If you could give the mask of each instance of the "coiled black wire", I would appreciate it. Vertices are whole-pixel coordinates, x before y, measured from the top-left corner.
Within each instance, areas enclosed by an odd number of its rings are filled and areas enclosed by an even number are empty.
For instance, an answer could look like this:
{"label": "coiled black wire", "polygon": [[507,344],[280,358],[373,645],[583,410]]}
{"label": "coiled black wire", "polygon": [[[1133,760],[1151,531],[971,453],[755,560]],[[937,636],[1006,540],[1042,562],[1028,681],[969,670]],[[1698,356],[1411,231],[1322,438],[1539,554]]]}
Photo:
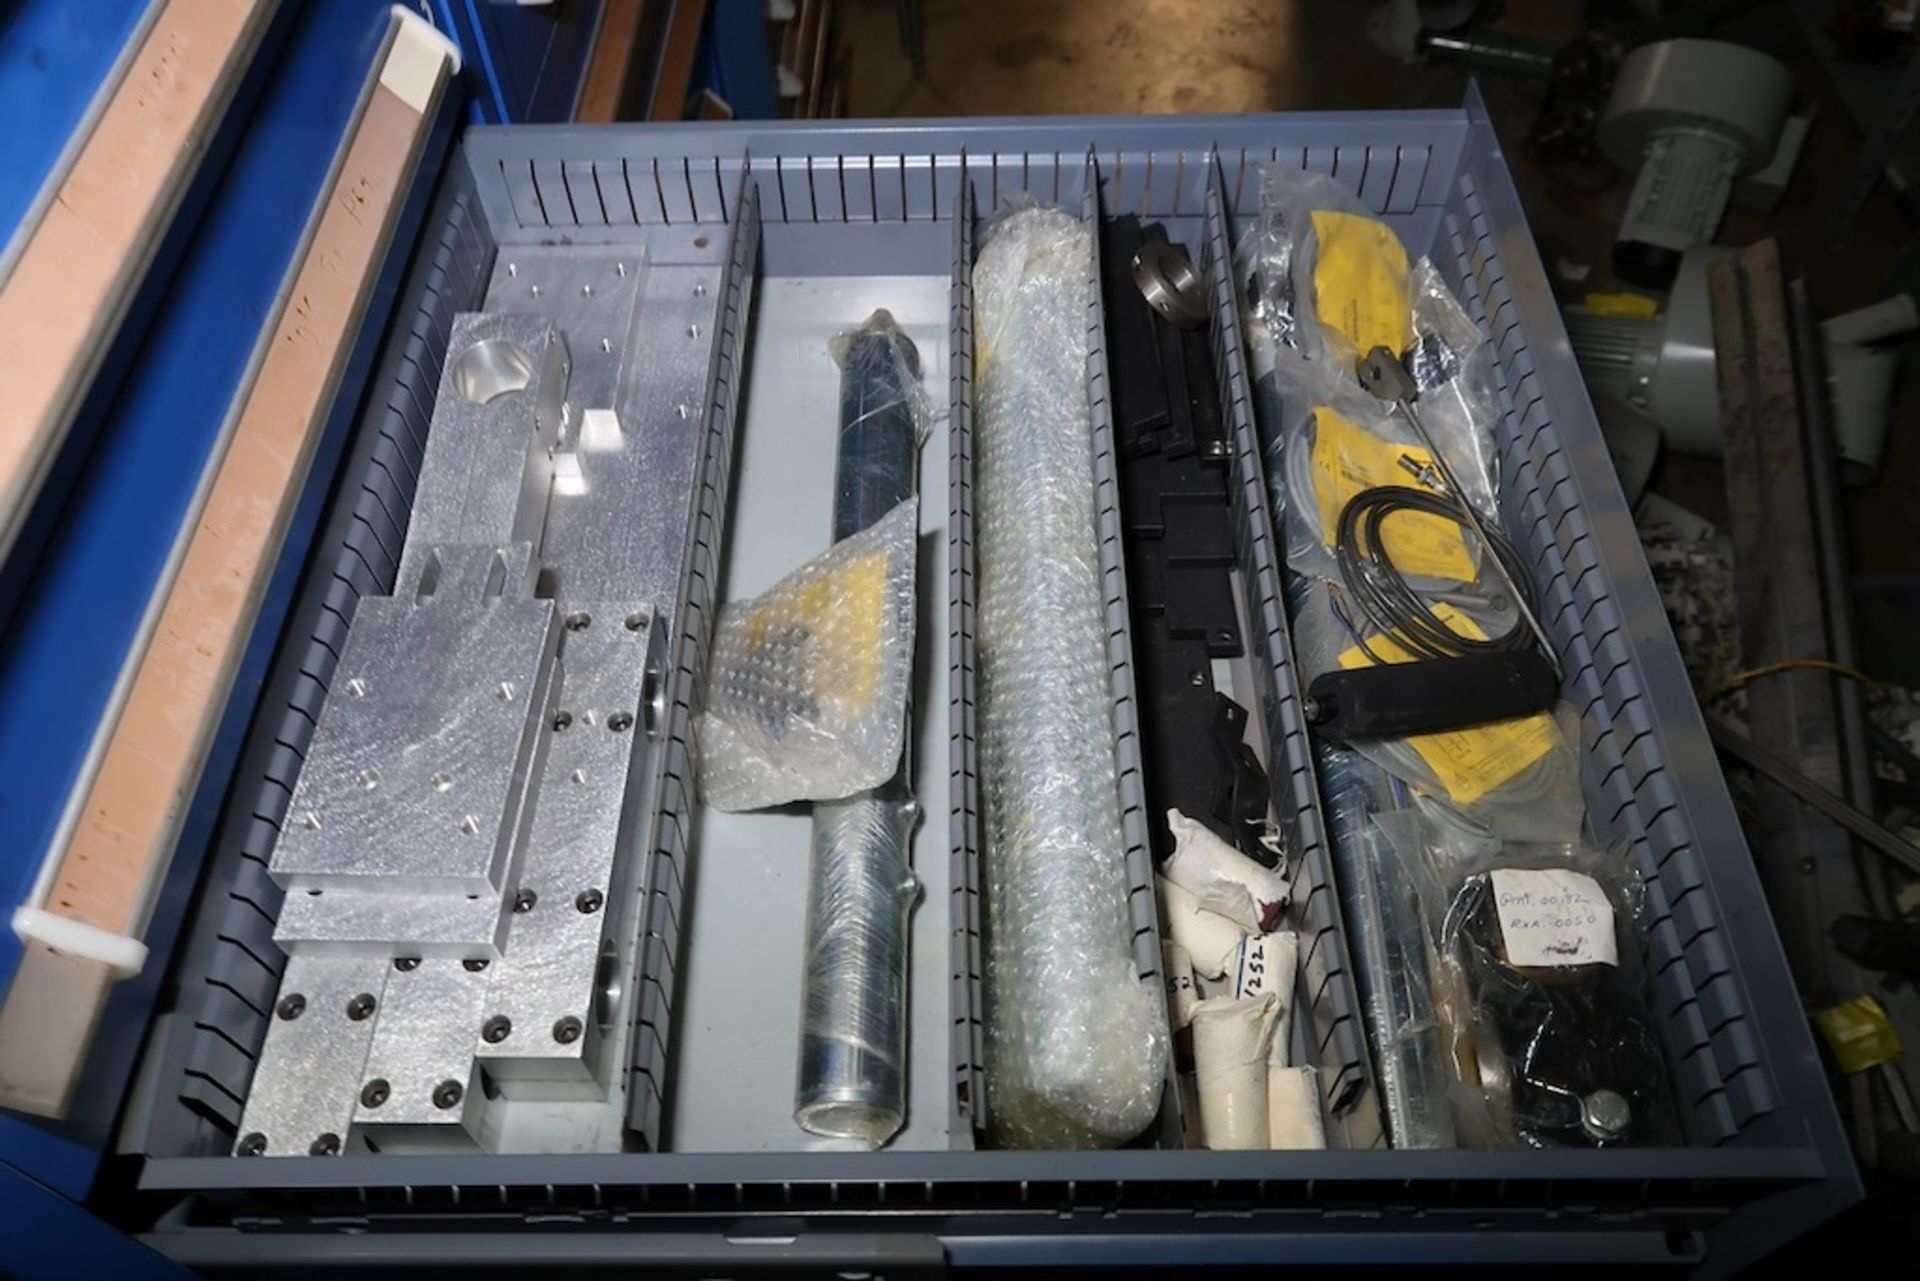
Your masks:
{"label": "coiled black wire", "polygon": [[[1434,614],[1422,595],[1411,588],[1386,551],[1381,533],[1384,521],[1399,513],[1420,512],[1450,520],[1472,534],[1472,527],[1451,497],[1408,486],[1381,486],[1362,491],[1349,501],[1339,516],[1334,550],[1340,573],[1349,596],[1375,630],[1399,643],[1414,659],[1439,659],[1481,652],[1526,650],[1535,644],[1525,616],[1536,608],[1530,574],[1513,543],[1495,528],[1487,529],[1488,553],[1500,558],[1512,580],[1525,595],[1512,628],[1497,637],[1477,639],[1460,634]],[[1369,659],[1376,664],[1383,662],[1362,636],[1356,638]]]}

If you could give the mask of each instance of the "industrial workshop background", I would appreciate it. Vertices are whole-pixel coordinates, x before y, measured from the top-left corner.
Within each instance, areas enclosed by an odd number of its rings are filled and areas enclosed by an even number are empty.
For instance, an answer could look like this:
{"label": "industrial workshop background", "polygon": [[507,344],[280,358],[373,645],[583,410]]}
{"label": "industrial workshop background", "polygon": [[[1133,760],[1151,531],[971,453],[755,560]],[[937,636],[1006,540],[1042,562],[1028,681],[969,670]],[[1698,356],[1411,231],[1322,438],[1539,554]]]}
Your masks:
{"label": "industrial workshop background", "polygon": [[1920,1265],[1920,1118],[1909,1046],[1920,1036],[1920,13],[1908,0],[15,0],[0,17],[0,1127],[0,1277],[586,1269],[897,1276],[956,1268],[1653,1268],[1702,1277]]}

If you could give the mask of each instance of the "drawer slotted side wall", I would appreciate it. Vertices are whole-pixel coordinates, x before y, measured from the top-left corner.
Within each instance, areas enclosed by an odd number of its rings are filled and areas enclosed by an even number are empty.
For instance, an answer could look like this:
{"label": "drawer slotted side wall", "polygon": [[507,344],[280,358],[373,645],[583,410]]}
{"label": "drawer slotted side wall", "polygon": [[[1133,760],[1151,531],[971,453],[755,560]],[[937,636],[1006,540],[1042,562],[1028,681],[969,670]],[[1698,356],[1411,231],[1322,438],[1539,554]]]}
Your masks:
{"label": "drawer slotted side wall", "polygon": [[[915,1227],[966,1239],[984,1210],[1023,1211],[998,1227],[1057,1240],[1101,1230],[1062,1223],[1069,1209],[1238,1211],[1209,1221],[1209,1234],[1309,1231],[1356,1242],[1417,1219],[1470,1233],[1475,1257],[1512,1258],[1497,1229],[1527,1222],[1614,1257],[1649,1257],[1647,1241],[1708,1229],[1734,1211],[1708,1252],[1726,1258],[1807,1229],[1858,1195],[1845,1144],[1724,788],[1684,679],[1612,473],[1586,470],[1606,458],[1491,131],[1471,100],[1467,111],[1221,119],[909,123],[881,128],[735,125],[470,131],[453,182],[476,196],[481,240],[518,243],[620,240],[622,227],[691,221],[723,226],[747,180],[768,222],[952,219],[962,194],[982,213],[1021,190],[1072,206],[1085,198],[1090,157],[1105,212],[1200,219],[1213,163],[1236,230],[1257,214],[1256,166],[1273,161],[1333,174],[1357,189],[1417,249],[1434,245],[1444,273],[1492,334],[1513,410],[1499,433],[1503,466],[1527,478],[1505,497],[1509,527],[1540,560],[1556,634],[1578,673],[1593,652],[1585,780],[1596,823],[1639,837],[1653,901],[1667,916],[1649,953],[1650,968],[1683,973],[1700,997],[1665,988],[1708,1029],[1746,1023],[1723,1051],[1712,1033],[1669,1032],[1670,1041],[1708,1046],[1714,1077],[1690,1121],[1694,1144],[1713,1142],[1702,1115],[1733,1123],[1721,1144],[1650,1152],[932,1153],[411,1158],[239,1161],[155,1134],[139,1185],[155,1198],[195,1193],[195,1217],[169,1219],[188,1240],[197,1224],[260,1223],[260,1212],[322,1233],[395,1216],[592,1214],[607,1209],[668,1218],[713,1210],[750,1223],[756,1216],[898,1208]],[[1737,1071],[1741,1036],[1757,1048],[1759,1066]],[[1357,1231],[1336,1209],[1359,1210],[1372,1226]],[[311,1219],[325,1207],[345,1215],[337,1225]]]}
{"label": "drawer slotted side wall", "polygon": [[[1650,835],[1676,806],[1661,781],[1642,799],[1632,781],[1623,779],[1622,745],[1635,752],[1654,733],[1644,696],[1635,687],[1618,616],[1571,491],[1573,479],[1565,453],[1548,425],[1531,372],[1525,337],[1512,313],[1503,279],[1488,260],[1486,223],[1470,183],[1462,181],[1465,216],[1449,215],[1444,233],[1465,272],[1448,272],[1463,305],[1494,341],[1506,431],[1498,449],[1502,507],[1509,529],[1528,531],[1525,545],[1541,597],[1543,617],[1566,669],[1563,694],[1581,714],[1582,775],[1590,828],[1603,844],[1630,838],[1648,901],[1646,966],[1678,1104],[1696,1141],[1718,1143],[1777,1106],[1777,1097],[1748,1029],[1744,997],[1736,985],[1710,916],[1684,941],[1678,938]],[[1676,964],[1690,947],[1718,970],[1721,1007],[1713,1029],[1704,1024],[1689,966]],[[1692,890],[1705,888],[1682,831],[1666,833],[1678,875],[1691,874]]]}
{"label": "drawer slotted side wall", "polygon": [[[1326,840],[1326,827],[1282,593],[1282,552],[1277,548],[1252,406],[1252,385],[1241,328],[1241,313],[1221,171],[1215,166],[1206,197],[1204,272],[1210,297],[1212,348],[1225,421],[1231,433],[1234,460],[1232,486],[1235,546],[1248,629],[1248,651],[1260,693],[1259,718],[1267,740],[1271,799],[1290,857],[1291,921],[1301,940],[1297,987],[1307,1004],[1294,1015],[1310,1029],[1322,1097],[1338,1123],[1339,1115],[1357,1109],[1377,1113],[1377,1103],[1370,1095],[1372,1073]],[[1355,1128],[1364,1133],[1379,1134],[1378,1120]]]}
{"label": "drawer slotted side wall", "polygon": [[744,185],[736,187],[723,298],[707,384],[711,390],[699,468],[700,492],[692,507],[687,563],[678,586],[670,676],[663,683],[671,694],[667,724],[657,750],[654,821],[643,856],[648,860],[640,883],[646,887],[635,981],[639,990],[630,1055],[629,1123],[650,1149],[660,1148],[665,1107],[674,971],[679,959],[679,926],[694,790],[693,724],[702,706],[705,661],[717,603],[713,598],[723,559],[721,544],[730,482],[747,331],[760,230],[758,189]]}
{"label": "drawer slotted side wall", "polygon": [[[1140,738],[1140,711],[1134,678],[1130,608],[1108,362],[1102,241],[1102,206],[1097,161],[1087,158],[1078,193],[1081,217],[1089,229],[1090,255],[1087,280],[1088,390],[1091,410],[1095,528],[1108,631],[1109,688],[1119,789],[1120,821],[1128,886],[1128,913],[1132,928],[1131,947],[1140,981],[1149,988],[1165,1018],[1165,990],[1144,778],[1144,751]],[[1169,1046],[1167,1072],[1158,1116],[1142,1140],[1173,1149],[1183,1146],[1179,1099]]]}
{"label": "drawer slotted side wall", "polygon": [[[955,379],[953,415],[948,424],[952,488],[948,537],[952,585],[949,622],[953,632],[951,752],[954,823],[953,973],[955,1113],[954,1147],[972,1147],[985,1136],[987,1115],[984,1027],[983,847],[974,694],[973,414],[971,396],[972,261],[974,243],[991,237],[976,220],[974,192],[963,187],[956,197],[954,288],[965,309],[966,351],[951,356]],[[1161,1001],[1164,989],[1131,642],[1130,615],[1106,346],[1098,175],[1091,157],[1085,157],[1079,180],[1055,180],[1048,192],[1060,191],[1090,229],[1086,316],[1088,348],[1086,378],[1093,446],[1096,536],[1105,617],[1108,674],[1131,935],[1128,943],[1140,981]],[[1174,1149],[1183,1145],[1179,1094],[1169,1069],[1155,1121],[1136,1143]]]}
{"label": "drawer slotted side wall", "polygon": [[[1545,619],[1567,672],[1563,694],[1581,715],[1582,775],[1590,825],[1601,842],[1631,844],[1647,899],[1646,968],[1678,1103],[1694,1143],[1720,1143],[1748,1133],[1771,1140],[1807,1134],[1804,1118],[1782,1116],[1781,1072],[1799,1074],[1801,1096],[1830,1116],[1832,1106],[1812,1055],[1777,1052],[1805,1035],[1803,1019],[1775,939],[1765,934],[1736,963],[1722,899],[1735,888],[1760,911],[1749,855],[1708,749],[1711,784],[1684,789],[1674,741],[1688,738],[1697,754],[1706,740],[1672,637],[1598,432],[1580,441],[1553,419],[1556,406],[1542,380],[1509,276],[1485,202],[1496,196],[1490,174],[1462,171],[1435,252],[1436,263],[1495,347],[1504,419],[1497,441],[1505,522],[1532,563]],[[1615,524],[1613,545],[1603,548],[1597,492]],[[1664,668],[1665,695],[1655,695],[1654,666]]]}
{"label": "drawer slotted side wall", "polygon": [[986,1126],[984,1022],[973,994],[982,990],[984,979],[982,948],[982,903],[977,873],[981,829],[977,755],[974,648],[975,615],[972,416],[973,310],[972,283],[974,214],[971,193],[963,188],[954,197],[949,363],[950,385],[947,431],[949,458],[949,589],[947,622],[949,627],[950,977],[954,995],[949,1069],[953,1075],[950,1135],[954,1147],[970,1147]]}

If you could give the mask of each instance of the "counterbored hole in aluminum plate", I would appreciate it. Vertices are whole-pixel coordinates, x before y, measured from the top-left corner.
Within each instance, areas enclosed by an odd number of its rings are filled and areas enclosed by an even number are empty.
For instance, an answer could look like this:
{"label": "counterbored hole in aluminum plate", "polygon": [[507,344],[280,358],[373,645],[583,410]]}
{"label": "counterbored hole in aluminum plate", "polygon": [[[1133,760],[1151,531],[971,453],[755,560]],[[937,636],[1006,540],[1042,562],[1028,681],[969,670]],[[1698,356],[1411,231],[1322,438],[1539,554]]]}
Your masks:
{"label": "counterbored hole in aluminum plate", "polygon": [[505,339],[488,339],[471,345],[457,356],[453,373],[455,390],[465,399],[476,404],[486,404],[501,396],[524,389],[532,380],[533,368],[531,354],[519,344]]}

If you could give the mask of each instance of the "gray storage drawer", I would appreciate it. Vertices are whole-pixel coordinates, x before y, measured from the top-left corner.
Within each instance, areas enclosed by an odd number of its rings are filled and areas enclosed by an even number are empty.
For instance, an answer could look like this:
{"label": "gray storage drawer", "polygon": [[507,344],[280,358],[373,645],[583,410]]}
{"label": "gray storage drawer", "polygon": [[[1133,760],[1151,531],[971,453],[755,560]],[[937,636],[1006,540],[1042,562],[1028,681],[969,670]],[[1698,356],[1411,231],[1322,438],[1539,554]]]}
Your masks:
{"label": "gray storage drawer", "polygon": [[[942,1260],[960,1264],[1553,1259],[1700,1264],[1724,1271],[1816,1225],[1859,1195],[1844,1138],[1721,777],[1491,128],[1473,97],[1461,111],[833,126],[705,125],[471,130],[446,179],[241,772],[218,783],[230,798],[122,1147],[145,1157],[138,1177],[147,1241],[204,1267],[625,1260],[702,1269],[744,1268],[771,1252],[878,1271]],[[344,621],[365,592],[386,590],[453,314],[477,305],[495,255],[523,245],[647,243],[664,236],[725,261],[724,322],[714,340],[703,488],[674,634],[662,781],[664,818],[636,856],[644,895],[629,1126],[647,1151],[614,1155],[226,1157],[271,992],[278,895],[261,871]],[[977,817],[971,698],[971,261],[981,220],[1010,199],[1162,220],[1204,263],[1214,301],[1214,352],[1236,451],[1237,575],[1253,658],[1242,700],[1254,706],[1276,808],[1296,851],[1296,923],[1310,943],[1296,1047],[1322,1065],[1334,1150],[1260,1154],[1177,1150],[1174,1108],[1137,1148],[1114,1152],[981,1151]],[[1569,698],[1581,712],[1585,800],[1599,838],[1632,842],[1655,910],[1647,968],[1688,1146],[1669,1150],[1396,1152],[1379,1148],[1370,1077],[1281,602],[1276,557],[1229,267],[1233,239],[1256,213],[1258,163],[1296,164],[1334,174],[1430,255],[1495,344],[1506,413],[1498,433],[1508,531],[1531,556]],[[688,727],[712,608],[736,586],[762,587],[777,532],[743,509],[786,462],[757,444],[756,365],[768,344],[807,331],[807,281],[854,309],[876,280],[924,301],[917,338],[949,394],[928,452],[923,506],[944,522],[946,561],[921,590],[941,620],[935,693],[922,735],[938,735],[916,864],[948,851],[916,926],[914,1117],[901,1144],[872,1155],[757,1142],[752,1106],[777,1117],[791,1088],[791,1031],[766,1027],[761,1065],[732,1064],[748,1041],[695,1024],[729,986],[692,937],[704,927],[687,891],[705,841],[732,877],[753,871],[688,798]],[[675,1098],[687,1071],[778,1097],[749,1106],[734,1127],[695,1142]],[[1125,781],[1137,803],[1124,571],[1113,543],[1115,731]],[[1138,959],[1158,965],[1143,812],[1129,815]],[[1090,368],[1098,443],[1105,371],[1097,289]]]}

